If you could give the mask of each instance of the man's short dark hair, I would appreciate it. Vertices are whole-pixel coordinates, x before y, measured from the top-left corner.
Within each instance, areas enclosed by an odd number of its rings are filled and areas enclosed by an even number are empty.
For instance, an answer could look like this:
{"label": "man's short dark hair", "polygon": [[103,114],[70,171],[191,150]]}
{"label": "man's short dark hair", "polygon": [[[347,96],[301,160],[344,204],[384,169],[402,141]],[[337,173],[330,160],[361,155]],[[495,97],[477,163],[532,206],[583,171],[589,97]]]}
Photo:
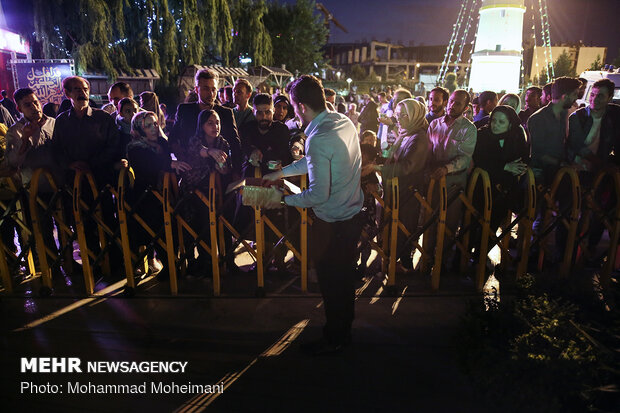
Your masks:
{"label": "man's short dark hair", "polygon": [[195,85],[198,85],[200,79],[213,79],[217,82],[219,79],[218,73],[210,69],[202,69],[197,72],[195,76]]}
{"label": "man's short dark hair", "polygon": [[324,88],[324,93],[326,97],[328,97],[335,96],[336,94],[335,90],[334,90],[330,88]]}
{"label": "man's short dark hair", "polygon": [[429,95],[430,97],[430,93],[437,92],[441,94],[443,98],[443,101],[447,101],[449,98],[449,92],[446,88],[438,86],[438,87],[433,88],[430,92]]}
{"label": "man's short dark hair", "polygon": [[[553,83],[555,82],[550,82],[543,86],[542,90],[546,95],[550,96],[552,93]],[[541,95],[542,97],[542,94]]]}
{"label": "man's short dark hair", "polygon": [[497,99],[498,97],[497,93],[493,91],[485,91],[481,92],[478,98],[479,98],[479,105],[483,107],[486,106],[489,101]]}
{"label": "man's short dark hair", "polygon": [[2,96],[3,97],[7,98],[5,97],[7,97],[7,92],[6,90],[2,90],[0,93]]}
{"label": "man's short dark hair", "polygon": [[597,81],[593,84],[593,88],[595,87],[600,89],[605,87],[608,91],[609,96],[613,96],[614,94],[615,87],[615,83],[609,79],[608,78],[604,78]]}
{"label": "man's short dark hair", "polygon": [[34,90],[30,88],[20,88],[15,91],[13,95],[13,98],[16,104],[19,105],[20,101],[24,98],[30,95],[35,94]]}
{"label": "man's short dark hair", "polygon": [[253,88],[251,84],[247,79],[243,78],[240,78],[236,80],[235,85],[236,86],[239,84],[245,86],[247,93],[251,94],[253,90]]}
{"label": "man's short dark hair", "polygon": [[560,77],[555,79],[552,88],[552,99],[556,100],[560,99],[563,95],[569,94],[574,91],[580,88],[581,83],[578,79],[569,77]]}
{"label": "man's short dark hair", "polygon": [[526,93],[529,92],[535,93],[538,97],[541,97],[542,95],[542,90],[540,87],[534,86],[532,86],[526,89]]}
{"label": "man's short dark hair", "polygon": [[134,96],[134,92],[129,84],[125,82],[120,81],[115,83],[110,87],[110,91],[116,88],[118,88],[121,93],[122,94],[127,97],[132,97]]}
{"label": "man's short dark hair", "polygon": [[382,91],[383,92],[379,92],[378,94],[378,97],[386,97],[386,93]]}
{"label": "man's short dark hair", "polygon": [[255,96],[253,100],[253,106],[255,107],[259,105],[267,104],[268,105],[272,105],[273,101],[271,96],[268,94],[264,93],[260,93]]}
{"label": "man's short dark hair", "polygon": [[312,75],[304,75],[291,82],[287,87],[287,91],[293,101],[297,104],[303,104],[316,112],[321,112],[326,110],[326,103],[324,91],[321,80]]}
{"label": "man's short dark hair", "polygon": [[88,80],[82,77],[78,76],[71,76],[66,78],[65,78],[62,83],[64,91],[69,91],[72,84],[73,83],[77,81],[84,81],[88,86],[90,90],[90,84]]}
{"label": "man's short dark hair", "polygon": [[[471,100],[471,96],[467,90],[463,89],[457,89],[451,94],[456,95],[457,93],[459,94],[463,94],[467,96],[467,100],[465,104],[466,106],[469,105],[469,104]],[[493,93],[495,93],[494,91]]]}

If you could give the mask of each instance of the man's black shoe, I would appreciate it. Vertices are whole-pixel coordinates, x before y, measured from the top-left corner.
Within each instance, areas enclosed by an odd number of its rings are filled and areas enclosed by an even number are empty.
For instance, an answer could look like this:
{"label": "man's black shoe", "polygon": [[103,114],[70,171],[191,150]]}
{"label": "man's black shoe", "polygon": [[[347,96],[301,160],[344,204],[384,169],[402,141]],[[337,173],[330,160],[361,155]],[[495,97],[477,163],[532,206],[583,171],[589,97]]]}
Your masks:
{"label": "man's black shoe", "polygon": [[324,338],[319,340],[300,344],[300,350],[305,354],[311,356],[319,356],[324,355],[335,354],[340,352],[347,346],[343,344],[334,344],[327,342]]}

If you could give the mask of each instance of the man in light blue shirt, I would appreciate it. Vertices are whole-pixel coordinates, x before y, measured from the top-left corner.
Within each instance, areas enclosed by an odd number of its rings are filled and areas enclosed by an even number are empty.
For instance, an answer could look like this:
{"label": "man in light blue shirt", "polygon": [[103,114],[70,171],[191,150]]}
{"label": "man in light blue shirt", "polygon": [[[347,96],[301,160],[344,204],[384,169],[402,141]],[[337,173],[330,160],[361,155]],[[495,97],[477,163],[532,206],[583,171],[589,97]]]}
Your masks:
{"label": "man in light blue shirt", "polygon": [[360,185],[361,171],[361,152],[356,128],[348,118],[340,113],[327,111],[321,81],[315,77],[303,75],[290,85],[291,103],[297,116],[303,121],[307,138],[305,145],[306,156],[281,170],[265,176],[266,181],[309,173],[309,188],[300,194],[285,196],[281,204],[312,209],[316,215],[311,228],[311,253],[315,263],[320,287],[325,306],[326,322],[323,332],[324,339],[301,346],[303,351],[313,355],[337,352],[351,343],[351,327],[354,315],[354,301],[355,295],[354,276],[355,254],[362,227],[360,213],[363,203],[363,193]]}

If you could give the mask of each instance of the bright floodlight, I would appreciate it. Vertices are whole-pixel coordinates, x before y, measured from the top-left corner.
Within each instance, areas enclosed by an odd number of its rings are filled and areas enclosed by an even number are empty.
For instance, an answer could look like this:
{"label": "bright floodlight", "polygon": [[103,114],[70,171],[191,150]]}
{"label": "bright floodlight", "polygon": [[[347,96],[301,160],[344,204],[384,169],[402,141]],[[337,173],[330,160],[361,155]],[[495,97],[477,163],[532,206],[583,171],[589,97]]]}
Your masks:
{"label": "bright floodlight", "polygon": [[495,91],[518,92],[522,57],[522,42],[523,20],[525,9],[523,0],[482,0],[478,30],[474,52],[472,56],[472,65],[469,86],[475,92],[481,92],[487,90]]}

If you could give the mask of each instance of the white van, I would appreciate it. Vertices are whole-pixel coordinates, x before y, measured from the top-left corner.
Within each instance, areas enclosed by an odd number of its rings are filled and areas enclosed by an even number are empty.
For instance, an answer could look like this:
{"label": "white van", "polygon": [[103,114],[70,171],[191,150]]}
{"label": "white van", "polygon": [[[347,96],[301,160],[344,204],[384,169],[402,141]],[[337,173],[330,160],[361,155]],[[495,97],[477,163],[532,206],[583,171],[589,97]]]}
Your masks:
{"label": "white van", "polygon": [[620,104],[620,67],[619,69],[604,71],[606,70],[594,71],[584,71],[579,77],[587,80],[588,81],[584,95],[582,99],[578,99],[577,102],[579,105],[584,104],[587,106],[589,103],[589,98],[592,87],[595,82],[601,79],[607,78],[614,82],[615,86],[614,94],[612,102]]}

